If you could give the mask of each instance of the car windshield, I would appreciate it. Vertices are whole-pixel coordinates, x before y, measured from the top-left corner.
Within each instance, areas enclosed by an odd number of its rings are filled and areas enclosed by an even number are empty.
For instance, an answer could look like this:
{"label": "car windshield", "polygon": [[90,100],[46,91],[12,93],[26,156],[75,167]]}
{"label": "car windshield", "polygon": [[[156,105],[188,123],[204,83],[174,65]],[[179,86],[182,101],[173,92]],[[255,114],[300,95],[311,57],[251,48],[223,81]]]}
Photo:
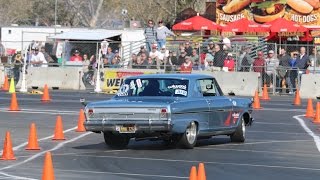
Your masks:
{"label": "car windshield", "polygon": [[116,97],[121,97],[126,96],[124,97],[133,96],[162,96],[183,97],[187,97],[188,95],[188,80],[175,79],[157,78],[144,78],[146,79],[140,78],[142,79],[126,79],[122,85],[117,93]]}

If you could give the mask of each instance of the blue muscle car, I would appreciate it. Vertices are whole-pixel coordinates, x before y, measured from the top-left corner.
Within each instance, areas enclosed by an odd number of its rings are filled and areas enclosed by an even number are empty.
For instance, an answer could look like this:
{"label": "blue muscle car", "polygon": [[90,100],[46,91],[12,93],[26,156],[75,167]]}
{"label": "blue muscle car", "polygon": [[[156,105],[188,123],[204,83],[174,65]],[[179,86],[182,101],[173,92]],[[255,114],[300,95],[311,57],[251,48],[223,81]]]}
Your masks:
{"label": "blue muscle car", "polygon": [[209,138],[216,135],[226,135],[230,136],[232,142],[245,142],[245,127],[252,124],[252,116],[251,99],[230,97],[224,96],[217,82],[214,77],[208,75],[192,74],[154,74],[152,75],[142,75],[130,77],[125,79],[118,92],[112,99],[104,101],[88,103],[85,108],[86,121],[84,123],[86,130],[104,134],[105,143],[110,146],[116,148],[123,148],[127,146],[131,138],[140,139],[160,139],[171,144],[179,144],[186,148],[194,148],[198,138]]}

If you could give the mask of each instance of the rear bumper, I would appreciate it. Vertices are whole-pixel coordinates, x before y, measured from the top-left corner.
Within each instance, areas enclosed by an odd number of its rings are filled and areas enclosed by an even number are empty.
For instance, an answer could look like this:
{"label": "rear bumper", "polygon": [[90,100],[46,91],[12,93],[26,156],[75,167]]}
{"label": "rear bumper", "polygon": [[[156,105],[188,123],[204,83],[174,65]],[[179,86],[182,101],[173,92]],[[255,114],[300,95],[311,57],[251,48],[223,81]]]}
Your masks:
{"label": "rear bumper", "polygon": [[100,132],[107,131],[118,132],[116,128],[118,126],[120,126],[126,124],[134,124],[136,127],[136,133],[142,132],[146,133],[151,132],[149,133],[160,131],[162,132],[167,131],[171,131],[172,127],[172,125],[166,121],[145,121],[141,122],[125,121],[113,121],[107,120],[109,121],[93,120],[89,120],[91,121],[86,121],[85,120],[84,125],[87,131]]}

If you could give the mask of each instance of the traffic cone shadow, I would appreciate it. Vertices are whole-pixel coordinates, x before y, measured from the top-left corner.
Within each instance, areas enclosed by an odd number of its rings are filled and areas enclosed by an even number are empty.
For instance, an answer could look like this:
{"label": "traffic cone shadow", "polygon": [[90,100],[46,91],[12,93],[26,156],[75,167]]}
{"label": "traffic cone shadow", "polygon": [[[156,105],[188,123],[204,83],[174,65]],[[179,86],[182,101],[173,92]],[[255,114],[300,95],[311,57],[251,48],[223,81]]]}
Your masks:
{"label": "traffic cone shadow", "polygon": [[293,105],[298,106],[302,105],[301,104],[301,100],[299,91],[298,88],[295,94],[295,97]]}
{"label": "traffic cone shadow", "polygon": [[32,123],[30,126],[30,130],[28,144],[26,148],[24,149],[29,150],[40,150],[40,148],[38,144],[38,140],[37,135],[36,127],[35,123]]}
{"label": "traffic cone shadow", "polygon": [[50,152],[46,152],[45,157],[44,163],[42,176],[42,180],[53,180],[55,179],[54,174],[54,170],[52,161],[52,157]]}
{"label": "traffic cone shadow", "polygon": [[2,87],[2,91],[8,91],[9,90],[9,86],[8,77],[6,74],[5,78],[4,83]]}
{"label": "traffic cone shadow", "polygon": [[12,146],[12,143],[10,133],[8,130],[6,133],[3,149],[2,158],[1,156],[0,160],[16,160],[16,158],[15,158]]}
{"label": "traffic cone shadow", "polygon": [[319,124],[320,122],[320,102],[317,102],[316,108],[316,112],[313,120],[313,123]]}
{"label": "traffic cone shadow", "polygon": [[56,123],[55,127],[54,136],[52,140],[65,140],[63,129],[63,125],[61,116],[59,114],[56,119]]}
{"label": "traffic cone shadow", "polygon": [[15,85],[14,78],[11,78],[10,83],[10,87],[8,92],[11,93],[15,93],[16,92],[15,89]]}
{"label": "traffic cone shadow", "polygon": [[77,132],[85,132],[86,130],[84,126],[85,117],[83,109],[80,109],[78,120],[78,125],[76,131]]}
{"label": "traffic cone shadow", "polygon": [[255,91],[255,94],[253,104],[253,109],[262,109],[261,104],[260,106],[260,101],[258,93],[258,91]]}
{"label": "traffic cone shadow", "polygon": [[45,84],[44,89],[43,95],[42,96],[41,101],[46,102],[50,102],[51,100],[49,93],[48,87],[47,84]]}
{"label": "traffic cone shadow", "polygon": [[308,99],[306,111],[305,117],[309,118],[313,118],[314,116],[314,112],[312,99]]}
{"label": "traffic cone shadow", "polygon": [[20,111],[16,95],[16,93],[12,93],[11,102],[9,109],[9,111]]}
{"label": "traffic cone shadow", "polygon": [[197,171],[195,166],[192,166],[191,171],[190,169],[190,173],[189,180],[197,180],[198,179],[197,175]]}
{"label": "traffic cone shadow", "polygon": [[268,85],[264,84],[263,91],[262,95],[261,100],[268,101],[270,100],[267,88],[267,86]]}
{"label": "traffic cone shadow", "polygon": [[205,170],[204,163],[199,163],[198,172],[197,176],[198,174],[198,179],[196,180],[206,180],[206,175]]}

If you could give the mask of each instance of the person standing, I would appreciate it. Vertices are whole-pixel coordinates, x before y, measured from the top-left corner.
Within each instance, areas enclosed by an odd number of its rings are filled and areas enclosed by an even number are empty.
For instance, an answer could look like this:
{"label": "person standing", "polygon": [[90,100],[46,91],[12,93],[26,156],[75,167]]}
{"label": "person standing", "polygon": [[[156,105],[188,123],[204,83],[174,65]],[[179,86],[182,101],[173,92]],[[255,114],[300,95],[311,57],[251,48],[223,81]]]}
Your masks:
{"label": "person standing", "polygon": [[146,40],[146,45],[148,52],[151,52],[152,48],[152,44],[156,43],[156,31],[157,31],[155,27],[154,28],[154,24],[153,20],[149,19],[151,20],[148,20],[148,26],[145,28],[144,33]]}
{"label": "person standing", "polygon": [[162,20],[160,20],[158,24],[159,24],[159,28],[158,26],[156,33],[157,37],[157,42],[159,50],[160,49],[164,46],[166,45],[166,38],[168,35],[177,36],[165,26],[164,25]]}

